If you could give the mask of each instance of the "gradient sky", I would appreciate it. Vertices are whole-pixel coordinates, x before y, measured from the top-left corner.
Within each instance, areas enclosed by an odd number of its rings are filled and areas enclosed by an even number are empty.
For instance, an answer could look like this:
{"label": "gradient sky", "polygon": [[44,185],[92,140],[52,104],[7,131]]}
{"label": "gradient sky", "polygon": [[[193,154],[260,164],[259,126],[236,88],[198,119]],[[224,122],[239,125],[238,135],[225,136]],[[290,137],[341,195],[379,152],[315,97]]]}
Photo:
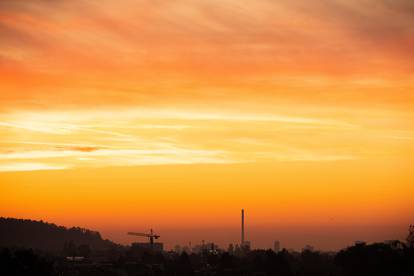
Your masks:
{"label": "gradient sky", "polygon": [[414,157],[414,2],[410,0],[278,0],[116,1],[56,0],[0,0],[0,216],[40,219],[67,226],[81,226],[98,230],[106,237],[126,244],[134,240],[125,235],[126,231],[141,231],[154,228],[169,248],[175,244],[200,243],[201,239],[218,242],[222,246],[239,241],[240,208],[246,208],[246,235],[254,247],[271,247],[274,240],[279,240],[285,248],[302,248],[306,243],[325,250],[341,248],[358,240],[375,241],[404,238],[408,224],[413,223]]}

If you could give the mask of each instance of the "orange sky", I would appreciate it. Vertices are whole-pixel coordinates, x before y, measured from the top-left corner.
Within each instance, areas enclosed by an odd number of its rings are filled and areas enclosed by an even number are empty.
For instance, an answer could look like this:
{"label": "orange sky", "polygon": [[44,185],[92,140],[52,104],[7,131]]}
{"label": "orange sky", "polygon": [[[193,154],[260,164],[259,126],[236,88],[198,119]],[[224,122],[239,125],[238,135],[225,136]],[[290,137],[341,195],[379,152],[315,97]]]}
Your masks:
{"label": "orange sky", "polygon": [[0,6],[0,216],[40,219],[68,226],[78,225],[101,231],[105,237],[124,243],[133,241],[124,232],[155,228],[169,247],[177,243],[198,243],[201,239],[218,241],[222,246],[239,240],[239,211],[246,208],[247,234],[254,247],[270,247],[275,239],[281,240],[282,246],[300,248],[307,243],[323,249],[337,249],[358,240],[370,241],[403,238],[414,211],[411,195],[414,191],[412,166],[414,159],[414,5],[411,0],[239,1],[234,0],[166,1],[88,1],[84,0],[36,1],[2,0]]}

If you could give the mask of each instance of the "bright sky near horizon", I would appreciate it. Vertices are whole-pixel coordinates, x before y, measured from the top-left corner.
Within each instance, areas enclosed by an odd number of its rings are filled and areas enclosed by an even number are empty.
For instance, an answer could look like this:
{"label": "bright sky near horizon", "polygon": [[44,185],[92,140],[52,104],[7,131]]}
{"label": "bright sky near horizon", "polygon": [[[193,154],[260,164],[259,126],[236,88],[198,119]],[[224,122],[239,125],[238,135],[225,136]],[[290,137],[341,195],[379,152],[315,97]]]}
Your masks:
{"label": "bright sky near horizon", "polygon": [[358,240],[370,241],[403,238],[408,224],[412,223],[414,184],[414,28],[414,2],[410,0],[278,0],[121,1],[57,0],[23,1],[1,0],[0,5],[0,216],[39,219],[69,226],[82,226],[101,231],[107,237],[119,242],[131,242],[124,232],[155,228],[169,247],[177,243],[198,243],[201,239],[218,241],[224,246],[239,239],[239,211],[246,208],[247,234],[254,247],[270,247],[275,239],[281,240],[282,246],[299,248],[309,243],[324,249],[337,249]]}

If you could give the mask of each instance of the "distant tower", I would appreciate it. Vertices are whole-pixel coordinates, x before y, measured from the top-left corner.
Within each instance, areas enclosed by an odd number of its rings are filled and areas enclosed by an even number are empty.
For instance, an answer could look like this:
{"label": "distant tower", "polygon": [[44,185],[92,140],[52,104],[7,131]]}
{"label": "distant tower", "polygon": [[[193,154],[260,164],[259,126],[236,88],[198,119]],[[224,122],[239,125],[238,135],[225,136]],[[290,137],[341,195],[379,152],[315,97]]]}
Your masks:
{"label": "distant tower", "polygon": [[273,246],[274,252],[278,253],[280,250],[280,241],[276,240],[274,242],[274,248]]}
{"label": "distant tower", "polygon": [[242,209],[241,212],[241,245],[242,247],[245,243],[244,234],[244,209]]}

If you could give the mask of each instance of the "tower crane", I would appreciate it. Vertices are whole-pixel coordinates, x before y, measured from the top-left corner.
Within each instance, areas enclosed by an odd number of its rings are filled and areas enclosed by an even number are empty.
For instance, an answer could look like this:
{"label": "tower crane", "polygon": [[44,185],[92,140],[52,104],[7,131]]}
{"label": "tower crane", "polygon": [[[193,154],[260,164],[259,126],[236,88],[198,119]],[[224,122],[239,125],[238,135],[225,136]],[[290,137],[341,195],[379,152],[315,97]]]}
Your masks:
{"label": "tower crane", "polygon": [[155,234],[153,231],[153,229],[150,229],[150,233],[142,233],[130,232],[126,233],[129,235],[136,236],[140,236],[149,238],[150,245],[153,246],[154,242],[154,239],[156,239],[160,238],[160,235]]}

